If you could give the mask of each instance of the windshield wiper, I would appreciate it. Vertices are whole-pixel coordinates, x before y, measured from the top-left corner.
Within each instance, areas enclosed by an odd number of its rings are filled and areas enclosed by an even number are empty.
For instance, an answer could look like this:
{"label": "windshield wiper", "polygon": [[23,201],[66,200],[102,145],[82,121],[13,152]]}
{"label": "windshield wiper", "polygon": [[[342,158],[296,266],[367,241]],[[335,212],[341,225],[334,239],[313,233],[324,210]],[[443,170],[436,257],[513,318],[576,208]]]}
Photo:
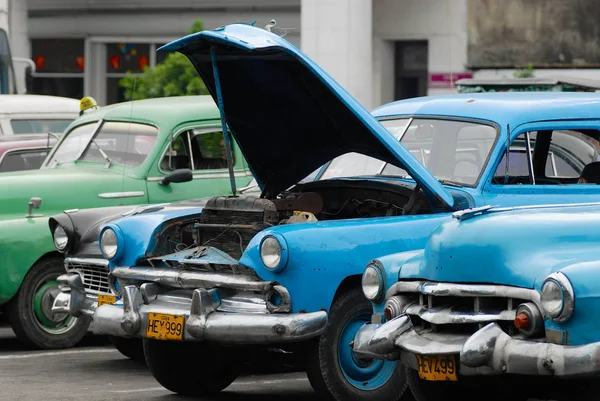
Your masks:
{"label": "windshield wiper", "polygon": [[466,184],[450,180],[438,180],[441,184],[446,185],[458,187],[462,187]]}
{"label": "windshield wiper", "polygon": [[108,156],[101,148],[97,143],[93,137],[91,140],[91,141],[97,148],[99,152],[106,161],[107,162],[105,166],[103,167],[108,168],[111,164],[112,162]]}

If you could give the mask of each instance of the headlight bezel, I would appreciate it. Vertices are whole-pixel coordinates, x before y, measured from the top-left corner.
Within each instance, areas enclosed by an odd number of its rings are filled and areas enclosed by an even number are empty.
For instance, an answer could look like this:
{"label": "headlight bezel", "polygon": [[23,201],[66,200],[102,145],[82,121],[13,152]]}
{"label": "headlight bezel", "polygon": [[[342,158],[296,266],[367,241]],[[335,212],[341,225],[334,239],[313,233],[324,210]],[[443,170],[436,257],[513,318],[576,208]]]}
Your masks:
{"label": "headlight bezel", "polygon": [[[575,297],[572,285],[566,276],[560,272],[549,274],[549,276],[544,280],[540,290],[540,303],[543,309],[545,317],[555,322],[561,323],[566,321],[573,315],[575,304]],[[547,302],[552,302],[549,300],[544,301],[545,293],[547,298],[549,290],[544,291],[544,289],[551,285],[555,285],[560,292],[561,298],[561,309],[557,312],[551,312],[547,306]]]}
{"label": "headlight bezel", "polygon": [[[124,240],[119,228],[113,225],[109,225],[104,227],[103,227],[99,234],[99,246],[102,256],[108,260],[113,260],[117,259],[122,256],[124,245]],[[115,243],[116,249],[112,255],[106,253],[103,243],[103,239],[105,234],[108,230],[113,231],[115,238]]]}
{"label": "headlight bezel", "polygon": [[[71,244],[72,240],[67,229],[65,229],[65,227],[60,224],[56,224],[56,225],[52,233],[54,245],[58,252],[62,253],[66,253],[68,250]],[[57,236],[56,234],[59,229],[63,231],[61,232],[63,233],[66,240],[65,244],[61,248],[57,243],[57,239],[56,241]]]}
{"label": "headlight bezel", "polygon": [[[385,293],[385,276],[383,267],[380,262],[375,260],[368,263],[362,276],[361,281],[361,287],[363,294],[370,302],[377,303],[381,301],[384,297]],[[377,289],[374,293],[371,291],[367,291],[365,288],[367,284],[372,284],[365,281],[372,279],[373,277],[377,279]],[[370,272],[374,272],[374,276],[368,277]]]}
{"label": "headlight bezel", "polygon": [[[269,271],[274,272],[278,272],[285,268],[287,264],[288,260],[288,248],[287,243],[284,237],[277,233],[270,233],[262,238],[258,247],[258,251],[261,262],[265,268]],[[274,239],[279,247],[279,260],[275,265],[271,264],[267,264],[263,255],[263,250],[266,245],[265,244],[271,243]]]}

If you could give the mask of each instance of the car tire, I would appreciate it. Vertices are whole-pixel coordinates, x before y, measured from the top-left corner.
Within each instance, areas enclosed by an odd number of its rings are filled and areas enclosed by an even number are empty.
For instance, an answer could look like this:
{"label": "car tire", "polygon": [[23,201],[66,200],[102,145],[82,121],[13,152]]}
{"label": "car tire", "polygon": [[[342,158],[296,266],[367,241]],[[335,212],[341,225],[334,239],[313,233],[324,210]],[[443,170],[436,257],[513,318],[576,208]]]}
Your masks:
{"label": "car tire", "polygon": [[415,400],[416,401],[479,401],[483,399],[494,401],[501,401],[505,400],[516,401],[527,401],[530,397],[524,393],[524,388],[518,382],[502,376],[488,377],[473,376],[466,378],[459,378],[460,382],[434,381],[428,381],[420,378],[417,371],[407,366],[405,367],[408,386]]}
{"label": "car tire", "polygon": [[18,339],[28,347],[36,349],[61,349],[75,346],[86,335],[92,319],[87,316],[75,317],[64,314],[55,314],[51,312],[52,304],[59,291],[56,278],[65,273],[62,257],[52,257],[43,259],[35,263],[26,275],[16,295],[7,303],[6,310],[7,318]]}
{"label": "car tire", "polygon": [[359,328],[371,318],[372,313],[372,305],[364,296],[360,288],[355,288],[343,294],[335,300],[330,311],[326,330],[320,337],[307,344],[305,366],[310,383],[319,396],[323,398],[348,401],[361,401],[378,400],[392,401],[401,399],[407,387],[404,369],[399,362],[391,361],[359,360],[353,354],[350,344]]}
{"label": "car tire", "polygon": [[117,350],[123,355],[133,360],[138,361],[145,361],[142,339],[136,338],[128,338],[112,336],[108,336],[110,341]]}
{"label": "car tire", "polygon": [[147,366],[154,377],[162,386],[171,391],[181,395],[198,397],[216,394],[230,385],[238,376],[240,365],[233,349],[226,348],[211,344],[193,342],[167,341],[143,339],[143,347]]}

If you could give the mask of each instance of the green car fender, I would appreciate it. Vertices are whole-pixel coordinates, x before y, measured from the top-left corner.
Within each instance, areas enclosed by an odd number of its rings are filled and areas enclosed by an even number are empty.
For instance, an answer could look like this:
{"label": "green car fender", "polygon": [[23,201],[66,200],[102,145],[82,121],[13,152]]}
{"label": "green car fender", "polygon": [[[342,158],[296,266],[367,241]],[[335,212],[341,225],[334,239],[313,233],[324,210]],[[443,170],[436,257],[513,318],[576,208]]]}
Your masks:
{"label": "green car fender", "polygon": [[50,255],[60,255],[55,248],[48,227],[48,217],[44,216],[0,221],[0,255],[3,255],[0,264],[0,304],[4,304],[12,298],[18,291],[24,278],[32,266],[39,260]]}

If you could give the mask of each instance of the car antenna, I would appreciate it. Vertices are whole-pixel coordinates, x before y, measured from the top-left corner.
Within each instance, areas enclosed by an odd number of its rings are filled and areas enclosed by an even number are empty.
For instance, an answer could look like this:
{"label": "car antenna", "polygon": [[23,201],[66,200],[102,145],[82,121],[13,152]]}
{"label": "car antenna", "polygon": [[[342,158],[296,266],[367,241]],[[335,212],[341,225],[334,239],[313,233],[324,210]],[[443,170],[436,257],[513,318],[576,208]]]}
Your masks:
{"label": "car antenna", "polygon": [[236,197],[236,185],[233,167],[232,146],[231,136],[229,135],[229,131],[227,125],[223,102],[216,57],[216,52],[214,46],[211,46],[210,51],[217,98],[218,107],[220,112],[221,118],[223,135],[226,149],[226,155],[232,193],[233,197]]}
{"label": "car antenna", "polygon": [[137,74],[134,78],[134,82],[132,94],[130,102],[131,104],[128,130],[126,140],[125,154],[124,156],[122,174],[122,188],[121,192],[124,192],[125,178],[125,172],[127,160],[128,151],[129,143],[129,137],[131,132],[133,109],[135,100],[135,96],[137,85],[137,79],[138,77]]}
{"label": "car antenna", "polygon": [[505,173],[505,178],[504,182],[505,186],[508,182],[509,178],[509,167],[510,147],[510,137],[511,139],[510,130],[510,124],[507,124],[507,145],[506,152]]}

